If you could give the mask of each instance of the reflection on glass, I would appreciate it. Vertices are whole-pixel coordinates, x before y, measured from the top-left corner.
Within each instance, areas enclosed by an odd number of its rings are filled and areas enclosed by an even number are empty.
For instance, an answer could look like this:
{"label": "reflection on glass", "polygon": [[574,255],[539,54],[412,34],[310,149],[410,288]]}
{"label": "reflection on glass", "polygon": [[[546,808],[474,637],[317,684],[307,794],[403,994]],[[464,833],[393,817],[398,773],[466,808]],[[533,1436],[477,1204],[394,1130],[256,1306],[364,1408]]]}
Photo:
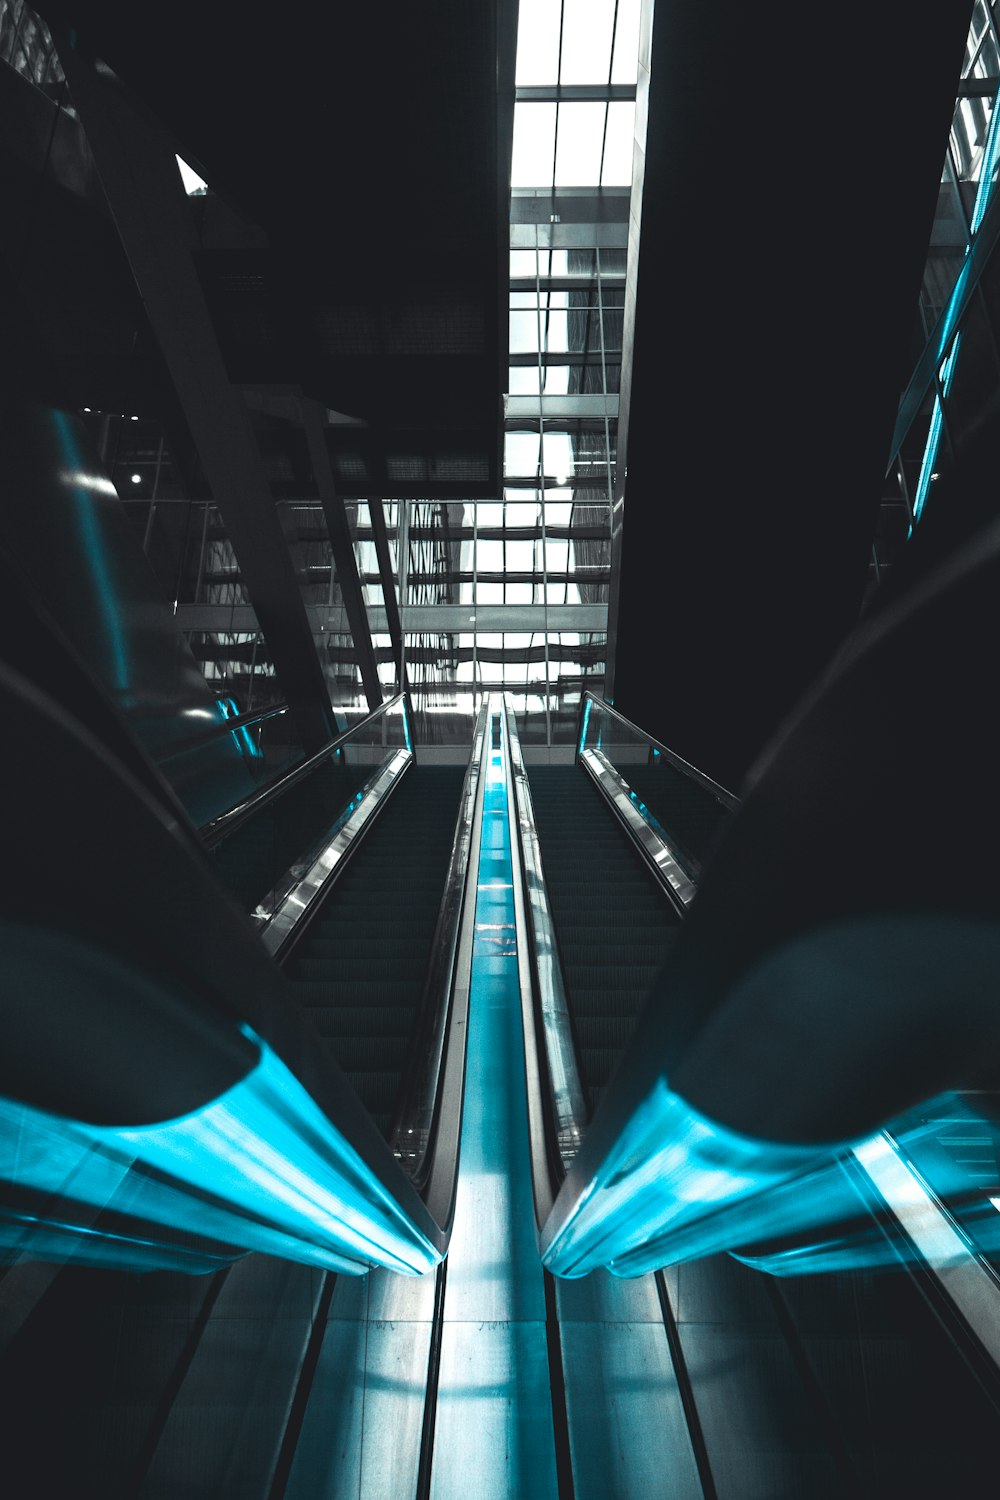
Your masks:
{"label": "reflection on glass", "polygon": [[590,702],[579,748],[581,754],[593,752],[626,782],[639,813],[668,843],[687,874],[695,880],[723,834],[735,808],[735,798],[605,704],[595,700]]}

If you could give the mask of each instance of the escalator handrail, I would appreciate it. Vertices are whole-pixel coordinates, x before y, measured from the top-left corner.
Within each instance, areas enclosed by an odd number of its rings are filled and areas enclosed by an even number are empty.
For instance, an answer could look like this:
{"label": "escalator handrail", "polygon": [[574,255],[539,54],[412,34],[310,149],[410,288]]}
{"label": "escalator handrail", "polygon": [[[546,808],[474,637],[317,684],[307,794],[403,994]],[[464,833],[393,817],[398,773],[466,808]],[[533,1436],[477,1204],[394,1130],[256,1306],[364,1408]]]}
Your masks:
{"label": "escalator handrail", "polygon": [[604,699],[587,689],[582,696],[577,742],[578,759],[585,747],[583,742],[589,707],[593,705],[620,723],[640,739],[656,750],[677,770],[709,792],[731,810],[735,811],[739,805],[738,797],[692,765],[622,714]]}
{"label": "escalator handrail", "polygon": [[246,712],[214,723],[211,727],[170,743],[157,757],[157,764],[162,764],[190,751],[209,745],[226,735],[241,729],[251,729],[274,718],[282,716],[290,712],[289,706],[283,702],[263,710]]}
{"label": "escalator handrail", "polygon": [[[441,1229],[450,1231],[456,1192],[464,1089],[468,996],[462,994],[462,976],[468,970],[474,925],[478,868],[478,834],[481,826],[489,700],[484,697],[474,730],[472,750],[464,781],[446,878],[433,941],[413,1054],[416,1061],[401,1091],[402,1101],[389,1136],[392,1147]],[[406,1136],[410,1120],[416,1120],[416,1154]]]}
{"label": "escalator handrail", "polygon": [[[212,849],[265,807],[279,798],[323,764],[349,741],[369,727],[395,707],[402,704],[405,721],[409,712],[405,694],[400,693],[380,705],[363,719],[309,757],[202,827],[200,831],[204,847]],[[237,721],[229,721],[227,727],[231,727]]]}
{"label": "escalator handrail", "polygon": [[[371,1185],[376,1212],[439,1257],[446,1249],[445,1239],[301,1009],[290,1002],[288,987],[241,914],[223,895],[179,823],[88,728],[20,674],[0,668],[0,692],[12,730],[5,761],[17,784],[34,785],[28,770],[47,772],[46,794],[17,801],[6,832],[21,879],[5,914],[32,945],[27,958],[49,976],[72,944],[122,972],[121,985],[92,988],[101,1024],[78,1034],[62,1024],[47,1025],[45,1007],[21,1006],[31,1023],[5,1039],[6,1094],[18,1103],[90,1126],[134,1132],[136,1123],[165,1125],[222,1098],[253,1069],[266,1044],[279,1076],[290,1074],[306,1093],[303,1140],[312,1144],[317,1109],[340,1142],[340,1155],[323,1169],[349,1184],[363,1179]],[[163,1068],[164,1045],[149,1046],[149,1017],[155,1012],[178,1065]],[[107,1064],[102,1072],[88,1065],[80,1035]],[[149,1094],[164,1081],[171,1087],[148,1116]],[[69,986],[45,983],[59,1004],[72,995]],[[34,1060],[52,1053],[59,1065],[38,1068]],[[246,1219],[274,1228],[265,1210]],[[145,1003],[137,1003],[134,975],[144,984]],[[356,1184],[341,1201],[356,1206]],[[66,860],[51,859],[64,838]],[[122,931],[129,936],[122,971]],[[205,1150],[218,1150],[219,1136],[212,1136]],[[81,882],[84,853],[90,879]],[[185,936],[182,953],[176,935],[182,925]],[[57,941],[38,941],[52,931]]]}
{"label": "escalator handrail", "polygon": [[547,1153],[550,1183],[537,1181],[541,1163],[536,1160],[536,1207],[554,1192],[578,1150],[587,1126],[587,1112],[574,1038],[532,806],[532,800],[511,699],[504,695],[517,838],[511,840],[515,867],[515,892],[520,888],[533,961],[529,964],[533,1003],[534,1030],[542,1043],[538,1065],[546,1083],[545,1127],[549,1137]]}

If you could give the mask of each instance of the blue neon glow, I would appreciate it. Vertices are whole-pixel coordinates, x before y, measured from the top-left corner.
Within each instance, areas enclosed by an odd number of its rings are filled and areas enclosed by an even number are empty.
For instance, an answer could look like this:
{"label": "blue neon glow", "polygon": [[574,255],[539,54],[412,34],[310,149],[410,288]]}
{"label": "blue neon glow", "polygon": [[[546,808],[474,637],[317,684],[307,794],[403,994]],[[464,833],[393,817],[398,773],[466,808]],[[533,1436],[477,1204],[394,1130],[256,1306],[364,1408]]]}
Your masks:
{"label": "blue neon glow", "polygon": [[[350,1274],[362,1274],[375,1264],[406,1274],[421,1274],[440,1261],[441,1253],[273,1051],[245,1026],[242,1033],[259,1049],[259,1063],[231,1089],[193,1113],[163,1123],[133,1128],[98,1126],[63,1118],[12,1101],[0,1099],[0,1181],[63,1201],[54,1223],[66,1223],[65,1201],[104,1208],[126,1194],[125,1212],[144,1226],[136,1243],[152,1258],[156,1224],[239,1250],[259,1250]],[[128,1174],[133,1164],[152,1169],[158,1176]],[[177,1250],[169,1243],[165,1263],[174,1264]]]}
{"label": "blue neon glow", "polygon": [[408,752],[412,753],[412,744],[408,713],[405,698],[402,704],[402,718],[405,746]]}
{"label": "blue neon glow", "polygon": [[[898,1266],[901,1262],[929,1261],[939,1267],[962,1263],[972,1257],[1000,1260],[1000,1197],[991,1195],[989,1180],[997,1191],[996,1150],[1000,1128],[954,1094],[932,1102],[851,1151],[850,1170],[841,1167],[839,1184],[832,1180],[827,1233],[805,1237],[798,1245],[764,1248],[738,1257],[754,1267],[781,1276]],[[878,1225],[866,1210],[881,1211],[888,1205],[895,1217],[880,1216]]]}
{"label": "blue neon glow", "polygon": [[234,1255],[212,1254],[196,1246],[171,1245],[163,1241],[101,1229],[67,1220],[43,1220],[10,1215],[0,1218],[0,1264],[10,1264],[23,1260],[66,1262],[98,1268],[136,1271],[172,1270],[192,1274],[209,1274],[232,1263]]}
{"label": "blue neon glow", "polygon": [[[565,1212],[558,1201],[542,1236],[543,1263],[561,1277],[579,1277],[603,1266],[620,1275],[635,1276],[678,1260],[694,1258],[823,1221],[822,1192],[798,1191],[777,1211],[767,1192],[798,1178],[803,1189],[806,1179],[824,1175],[834,1160],[833,1151],[756,1141],[729,1130],[696,1111],[660,1078],[636,1110],[579,1198]],[[786,1221],[791,1211],[796,1224]],[[732,1209],[739,1209],[737,1225]]]}
{"label": "blue neon glow", "polygon": [[876,1137],[835,1148],[784,1146],[743,1137],[695,1112],[660,1079],[635,1114],[579,1199],[561,1211],[559,1202],[542,1235],[543,1261],[554,1274],[575,1278],[603,1266],[619,1276],[635,1276],[663,1266],[726,1251],[755,1268],[781,1277],[900,1265],[901,1261],[927,1261],[940,1267],[976,1258],[1000,1262],[1000,1180],[994,1196],[982,1180],[983,1167],[995,1181],[1000,1128],[953,1094],[930,1102]]}
{"label": "blue neon glow", "polygon": [[[965,250],[965,260],[948,304],[940,337],[940,348],[947,348],[958,321],[959,310],[964,296],[972,242],[982,223],[991,196],[1000,155],[1000,95],[994,101],[980,168],[980,175],[970,223],[970,239]],[[954,376],[961,336],[956,333],[950,350],[939,372],[940,390],[935,396],[914,502],[913,524],[919,522],[927,497],[932,476],[935,471],[943,424],[942,397],[947,399]]]}
{"label": "blue neon glow", "polygon": [[578,754],[582,754],[586,745],[589,722],[593,701],[589,697],[585,702],[578,747]]}
{"label": "blue neon glow", "polygon": [[[238,750],[248,759],[259,759],[263,757],[263,752],[259,745],[254,739],[248,727],[244,725],[232,730],[232,739]],[[235,701],[231,698],[221,698],[216,701],[223,720],[239,717],[239,709]]]}
{"label": "blue neon glow", "polygon": [[108,648],[108,665],[112,684],[116,690],[125,692],[131,684],[125,636],[118,610],[116,590],[96,513],[96,494],[103,493],[118,494],[108,481],[99,475],[89,473],[68,416],[65,412],[53,410],[51,414],[64,464],[62,478],[67,485],[73,502],[72,508],[82,548],[95,584],[94,596],[103,625]]}

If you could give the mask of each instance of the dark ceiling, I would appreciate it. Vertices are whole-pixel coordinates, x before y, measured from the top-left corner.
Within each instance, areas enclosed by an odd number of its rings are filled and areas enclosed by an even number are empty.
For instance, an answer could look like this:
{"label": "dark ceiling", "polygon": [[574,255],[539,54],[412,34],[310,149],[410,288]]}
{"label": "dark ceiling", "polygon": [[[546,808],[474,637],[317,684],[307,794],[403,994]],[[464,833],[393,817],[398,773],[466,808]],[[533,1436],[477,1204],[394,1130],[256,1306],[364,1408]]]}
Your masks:
{"label": "dark ceiling", "polygon": [[661,4],[655,14],[627,462],[621,608],[614,698],[619,709],[732,786],[858,615],[899,392],[909,373],[910,340],[972,6],[939,0],[917,11],[898,0],[848,0],[819,14],[788,0],[762,7],[721,0],[709,5]]}
{"label": "dark ceiling", "polygon": [[419,8],[393,1],[376,7],[286,3],[252,25],[245,7],[225,4],[136,5],[117,0],[44,0],[39,8],[53,27],[71,27],[79,52],[107,63],[128,91],[166,126],[183,154],[227,203],[263,235],[204,239],[198,265],[232,379],[252,385],[292,385],[366,424],[348,438],[356,491],[379,490],[411,474],[413,495],[445,476],[469,494],[497,493],[506,355],[507,221],[516,6],[497,0],[483,7],[450,0]]}

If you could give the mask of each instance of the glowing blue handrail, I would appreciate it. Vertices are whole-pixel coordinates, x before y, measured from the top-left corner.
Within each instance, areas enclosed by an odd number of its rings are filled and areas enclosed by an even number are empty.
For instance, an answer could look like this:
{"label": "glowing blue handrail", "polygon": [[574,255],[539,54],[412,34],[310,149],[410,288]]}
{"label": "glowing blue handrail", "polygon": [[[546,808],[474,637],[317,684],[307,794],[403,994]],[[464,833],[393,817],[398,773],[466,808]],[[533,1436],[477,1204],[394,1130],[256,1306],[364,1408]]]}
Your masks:
{"label": "glowing blue handrail", "polygon": [[[217,1098],[182,1118],[136,1127],[96,1125],[65,1118],[5,1099],[0,1104],[0,1179],[49,1198],[101,1208],[113,1204],[133,1164],[153,1173],[137,1184],[125,1211],[144,1226],[127,1243],[153,1264],[177,1264],[176,1232],[242,1250],[257,1250],[348,1274],[362,1274],[377,1265],[408,1275],[421,1275],[443,1259],[443,1238],[403,1175],[392,1188],[327,1116],[272,1049],[245,1026],[240,1031],[259,1049],[259,1061],[249,1074]],[[156,1224],[171,1229],[158,1262]],[[118,1264],[127,1256],[115,1253],[112,1235],[107,1263]]]}

